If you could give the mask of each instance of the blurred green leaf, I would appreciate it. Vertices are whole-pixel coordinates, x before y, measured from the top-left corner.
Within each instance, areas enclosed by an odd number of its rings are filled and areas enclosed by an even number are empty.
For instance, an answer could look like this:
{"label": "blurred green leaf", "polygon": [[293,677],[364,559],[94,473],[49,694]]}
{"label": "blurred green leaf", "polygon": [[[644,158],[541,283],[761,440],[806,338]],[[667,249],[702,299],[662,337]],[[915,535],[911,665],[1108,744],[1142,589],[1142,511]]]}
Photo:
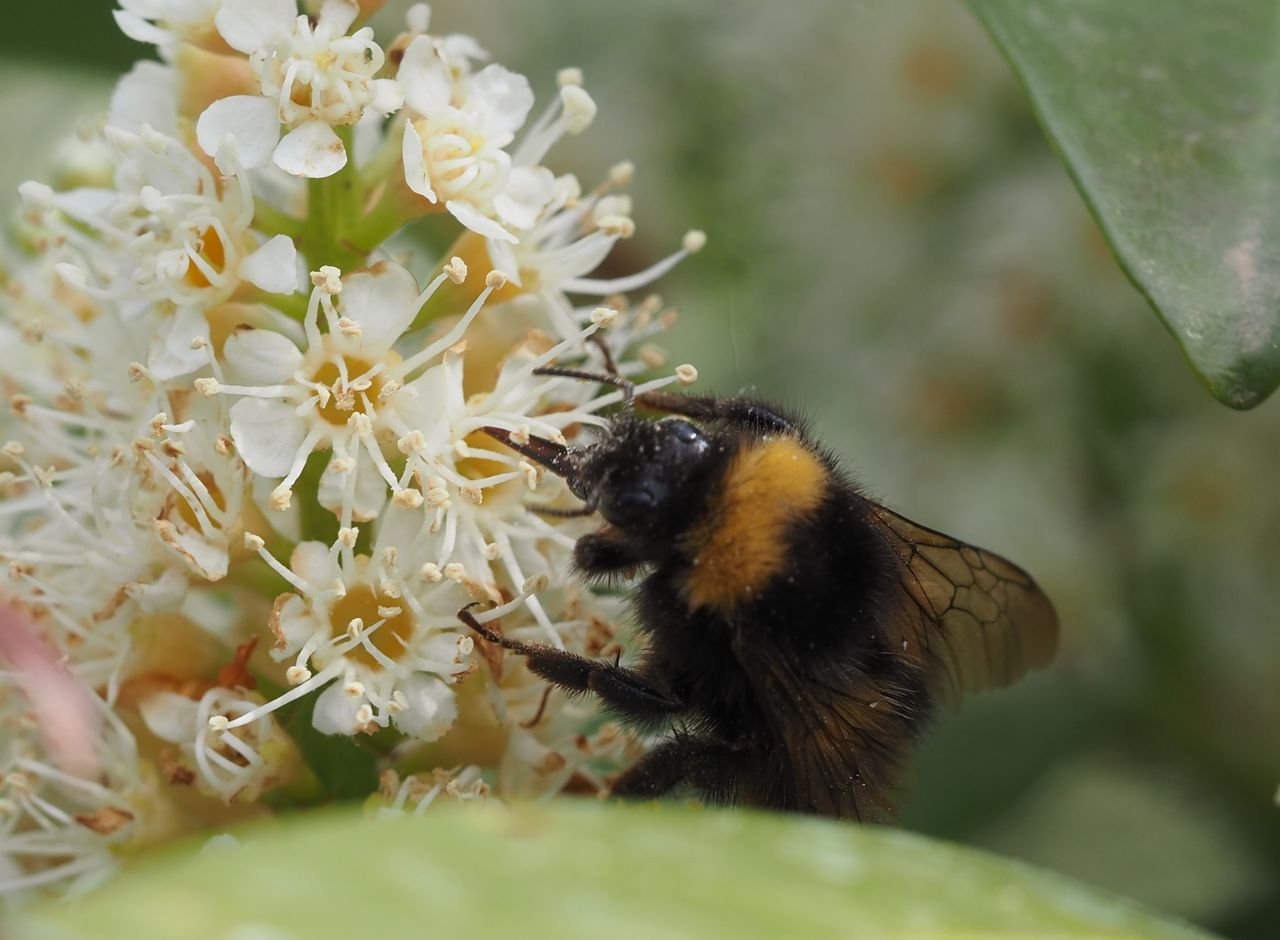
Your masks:
{"label": "blurred green leaf", "polygon": [[636,806],[559,803],[511,808],[433,807],[428,818],[370,822],[349,815],[301,817],[293,826],[250,834],[245,845],[213,849],[184,859],[160,858],[133,871],[77,905],[46,909],[39,918],[16,925],[20,937],[81,938],[319,938],[451,936],[549,938],[817,937],[936,938],[982,937],[1205,938],[1203,933],[1154,917],[1128,903],[1018,864],[900,832],[812,819],[662,805]]}
{"label": "blurred green leaf", "polygon": [[1213,395],[1232,408],[1250,408],[1265,399],[1280,383],[1280,187],[1280,8],[1271,0],[1183,0],[1175,5],[1153,0],[967,0],[1023,81],[1042,123],[1131,280],[1149,300]]}

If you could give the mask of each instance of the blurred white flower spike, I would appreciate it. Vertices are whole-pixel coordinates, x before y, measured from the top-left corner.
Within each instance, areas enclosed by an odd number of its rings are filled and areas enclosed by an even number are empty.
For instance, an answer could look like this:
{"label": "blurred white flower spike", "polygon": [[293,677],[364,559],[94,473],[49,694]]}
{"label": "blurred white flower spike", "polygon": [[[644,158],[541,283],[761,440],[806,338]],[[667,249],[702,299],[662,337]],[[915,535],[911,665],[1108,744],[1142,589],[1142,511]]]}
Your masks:
{"label": "blurred white flower spike", "polygon": [[[430,34],[427,7],[411,8],[405,30],[380,46],[367,22],[376,0],[122,0],[115,17],[125,34],[158,48],[162,62],[141,61],[118,83],[107,115],[64,148],[76,187],[25,182],[17,235],[6,254],[0,322],[0,376],[11,406],[0,418],[0,604],[24,629],[0,677],[0,723],[8,745],[0,762],[0,891],[74,894],[99,884],[126,850],[272,811],[342,797],[379,799],[386,814],[423,813],[434,803],[594,791],[642,746],[582,700],[570,700],[459,625],[457,609],[478,600],[506,634],[594,656],[625,652],[618,598],[589,592],[571,576],[572,547],[591,522],[553,511],[578,505],[565,484],[483,430],[585,445],[622,399],[616,386],[539,373],[549,364],[630,377],[639,392],[693,380],[650,341],[673,317],[656,296],[629,299],[703,244],[700,232],[633,275],[602,277],[597,271],[617,242],[635,234],[625,160],[593,191],[543,165],[555,144],[589,127],[597,111],[576,69],[560,70],[556,97],[538,113],[528,80],[488,58],[474,37]],[[71,716],[91,733],[53,735]],[[373,736],[377,746],[359,750],[343,739]],[[428,214],[437,224],[399,231]]]}

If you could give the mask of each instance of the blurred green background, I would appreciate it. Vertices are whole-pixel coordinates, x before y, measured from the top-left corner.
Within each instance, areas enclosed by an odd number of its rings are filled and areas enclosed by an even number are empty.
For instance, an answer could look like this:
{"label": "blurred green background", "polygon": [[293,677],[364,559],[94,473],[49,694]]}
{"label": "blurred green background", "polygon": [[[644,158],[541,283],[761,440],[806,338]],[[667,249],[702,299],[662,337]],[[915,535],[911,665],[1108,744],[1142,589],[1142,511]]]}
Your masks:
{"label": "blurred green background", "polygon": [[[1064,651],[1055,667],[1008,692],[978,697],[940,721],[920,751],[903,823],[913,829],[1014,855],[1184,916],[1231,938],[1272,938],[1280,934],[1280,504],[1274,492],[1280,453],[1279,402],[1239,414],[1214,403],[1184,365],[1173,342],[1122,275],[1036,125],[1011,74],[959,0],[803,0],[797,3],[574,0],[537,4],[495,0],[450,0],[433,4],[435,31],[475,33],[499,61],[527,74],[545,98],[560,66],[580,65],[602,112],[590,132],[553,152],[551,165],[593,183],[619,158],[635,160],[637,235],[610,265],[628,271],[666,253],[689,227],[706,229],[709,246],[661,286],[683,315],[666,343],[676,360],[698,364],[706,391],[746,392],[801,405],[873,494],[916,520],[1001,552],[1033,571],[1055,601],[1064,621]],[[0,156],[4,210],[19,179],[42,173],[55,142],[106,100],[113,78],[144,52],[114,31],[109,0],[61,0],[51,21],[48,5],[13,4],[0,37],[0,121],[8,142]],[[380,21],[394,24],[407,4],[392,3]]]}

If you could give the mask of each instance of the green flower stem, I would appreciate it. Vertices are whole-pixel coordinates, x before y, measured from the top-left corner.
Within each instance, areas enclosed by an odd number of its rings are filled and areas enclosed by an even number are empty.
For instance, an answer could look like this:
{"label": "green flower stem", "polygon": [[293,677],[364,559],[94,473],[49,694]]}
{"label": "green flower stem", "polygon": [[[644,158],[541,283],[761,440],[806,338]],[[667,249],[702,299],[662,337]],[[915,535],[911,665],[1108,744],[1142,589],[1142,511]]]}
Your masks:
{"label": "green flower stem", "polygon": [[275,208],[259,199],[255,203],[253,224],[257,230],[269,236],[280,235],[286,235],[295,240],[299,239],[303,232],[303,221],[290,214]]}
{"label": "green flower stem", "polygon": [[363,267],[368,255],[348,243],[347,234],[359,217],[360,207],[359,173],[354,158],[352,127],[339,127],[334,129],[344,144],[349,159],[341,170],[326,178],[310,180],[308,184],[308,214],[301,238],[303,249],[311,266],[332,265],[345,272]]}
{"label": "green flower stem", "polygon": [[383,141],[370,158],[360,169],[361,186],[366,193],[372,193],[377,187],[385,182],[389,183],[402,176],[403,172],[401,160],[404,116],[396,116],[387,126]]}
{"label": "green flower stem", "polygon": [[367,254],[401,228],[411,219],[401,203],[393,194],[392,187],[388,186],[370,211],[366,214],[354,225],[347,238],[347,245],[353,249],[363,251]]}

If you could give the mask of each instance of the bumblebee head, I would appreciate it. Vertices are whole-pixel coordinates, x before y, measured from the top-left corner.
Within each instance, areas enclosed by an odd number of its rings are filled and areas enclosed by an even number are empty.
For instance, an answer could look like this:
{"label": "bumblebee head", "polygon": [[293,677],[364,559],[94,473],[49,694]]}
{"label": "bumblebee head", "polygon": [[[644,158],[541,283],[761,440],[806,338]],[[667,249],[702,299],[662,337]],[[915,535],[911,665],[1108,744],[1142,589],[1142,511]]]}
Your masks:
{"label": "bumblebee head", "polygon": [[615,420],[601,439],[583,448],[573,448],[532,437],[525,443],[513,441],[509,433],[496,428],[485,428],[486,432],[566,479],[571,491],[585,502],[582,515],[598,510],[610,524],[629,534],[651,538],[670,537],[688,526],[700,501],[703,479],[717,447],[708,434],[692,422],[674,417],[650,422],[626,413]]}

